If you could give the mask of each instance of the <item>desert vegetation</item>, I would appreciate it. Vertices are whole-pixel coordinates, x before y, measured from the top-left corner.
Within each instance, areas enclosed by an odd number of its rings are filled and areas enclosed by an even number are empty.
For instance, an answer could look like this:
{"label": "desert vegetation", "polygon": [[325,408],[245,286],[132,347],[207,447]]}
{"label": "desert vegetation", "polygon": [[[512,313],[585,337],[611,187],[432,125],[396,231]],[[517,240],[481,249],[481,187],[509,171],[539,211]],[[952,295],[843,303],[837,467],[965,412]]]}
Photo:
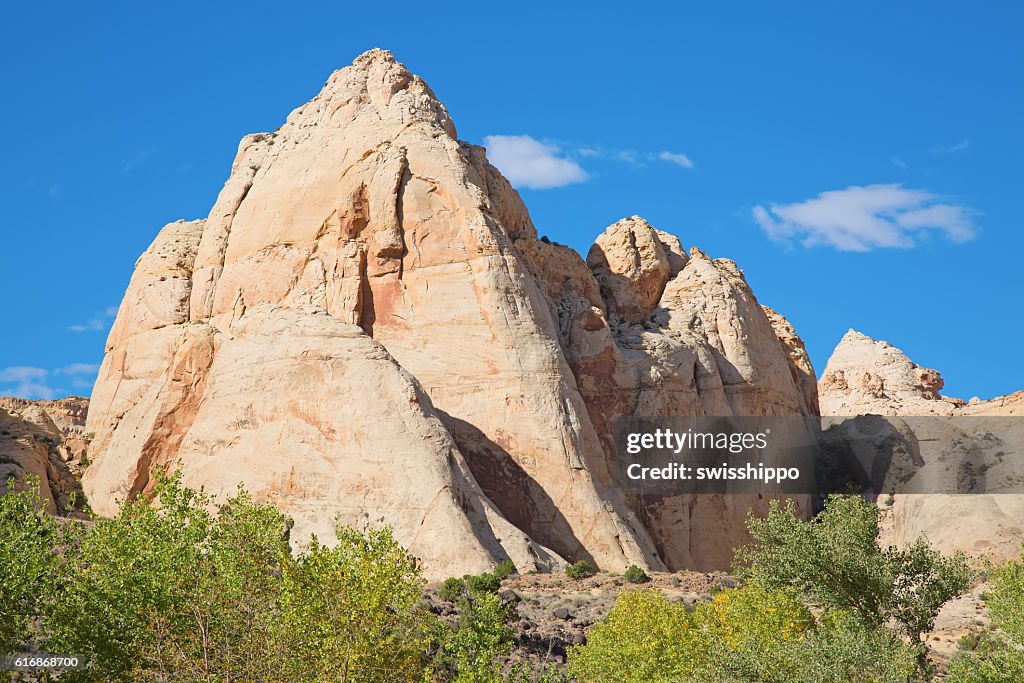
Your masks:
{"label": "desert vegetation", "polygon": [[[159,479],[152,498],[124,502],[115,518],[82,522],[51,517],[31,490],[7,493],[0,501],[0,651],[75,653],[89,664],[81,670],[39,674],[42,681],[452,681],[478,683],[545,681],[616,682],[812,681],[901,683],[934,679],[925,637],[942,604],[968,587],[974,576],[962,556],[943,557],[921,542],[902,550],[878,547],[878,508],[855,497],[834,496],[813,522],[800,521],[791,507],[774,506],[766,518],[748,520],[753,542],[736,552],[736,571],[743,581],[691,606],[671,601],[658,590],[645,587],[647,574],[632,566],[614,608],[588,632],[586,643],[569,648],[566,670],[543,672],[509,664],[516,607],[501,592],[502,581],[517,571],[509,561],[483,574],[448,579],[437,591],[441,599],[457,605],[458,619],[444,620],[423,599],[424,583],[418,563],[386,530],[339,528],[334,548],[314,540],[296,552],[289,544],[289,520],[274,507],[256,502],[243,490],[215,508],[206,494],[184,488],[174,476]],[[1019,681],[1024,671],[1024,568],[1015,563],[990,568],[987,600],[996,628],[966,641],[950,666],[949,679],[960,683]]]}

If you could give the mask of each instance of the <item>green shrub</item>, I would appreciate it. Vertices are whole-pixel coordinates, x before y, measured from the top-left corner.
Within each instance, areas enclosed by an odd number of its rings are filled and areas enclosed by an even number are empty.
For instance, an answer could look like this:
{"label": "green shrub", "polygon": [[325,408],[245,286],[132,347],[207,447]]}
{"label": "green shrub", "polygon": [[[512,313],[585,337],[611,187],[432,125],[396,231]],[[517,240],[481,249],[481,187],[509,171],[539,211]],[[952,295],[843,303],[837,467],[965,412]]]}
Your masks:
{"label": "green shrub", "polygon": [[511,559],[506,559],[495,568],[493,572],[500,579],[504,579],[518,572],[514,563]]}
{"label": "green shrub", "polygon": [[39,479],[28,476],[19,492],[14,478],[7,481],[8,493],[0,498],[0,653],[17,652],[23,645],[39,640],[31,627],[33,619],[45,609],[45,600],[52,597],[58,576],[58,546],[70,540],[66,532],[46,511],[45,503],[39,495]]}
{"label": "green shrub", "polygon": [[[89,527],[70,521],[67,526],[75,530],[69,542],[61,542],[56,577],[43,593],[54,597],[38,610],[46,651],[76,653],[90,663],[90,669],[62,673],[61,683],[80,681],[246,681],[271,683],[334,680],[341,676],[348,681],[422,681],[430,663],[425,659],[434,617],[417,606],[422,583],[416,561],[393,540],[390,530],[360,532],[339,527],[337,547],[327,549],[314,539],[305,551],[293,556],[288,545],[289,520],[272,507],[255,503],[243,490],[211,514],[209,497],[181,486],[178,478],[159,477],[155,492],[159,506],[142,499],[124,503],[115,519],[99,520]],[[0,518],[0,539],[10,532],[11,524]],[[1,510],[13,500],[6,496],[0,500]]]}
{"label": "green shrub", "polygon": [[449,602],[455,602],[464,594],[465,586],[465,579],[457,577],[448,577],[442,584],[438,591],[439,599]]}
{"label": "green shrub", "polygon": [[653,590],[622,593],[610,613],[589,632],[587,644],[569,649],[569,673],[588,683],[726,683],[847,683],[854,681],[881,683],[907,683],[916,669],[916,653],[890,631],[863,622],[850,612],[828,611],[817,623],[794,590],[769,590],[753,583],[743,587],[721,590],[710,602],[700,603],[692,613]]}
{"label": "green shrub", "polygon": [[479,575],[468,575],[464,577],[467,591],[471,595],[482,593],[496,593],[500,590],[501,580],[495,573],[485,572]]}
{"label": "green shrub", "polygon": [[965,637],[961,642],[961,652],[951,662],[949,680],[953,683],[1015,683],[1024,679],[1024,565],[1020,562],[1009,562],[994,569],[989,573],[990,587],[984,597],[997,632],[977,637],[972,643]]}
{"label": "green shrub", "polygon": [[450,577],[444,581],[438,591],[440,599],[450,602],[457,602],[461,598],[467,595],[471,596],[480,593],[496,593],[500,590],[501,580],[505,577],[496,572],[487,572],[477,575],[466,574],[462,578]]}
{"label": "green shrub", "polygon": [[459,620],[455,627],[441,626],[438,638],[440,645],[435,661],[436,673],[442,680],[457,683],[499,683],[503,680],[501,669],[501,657],[507,655],[511,647],[512,631],[505,625],[515,611],[492,592],[481,592],[463,595],[458,602]]}
{"label": "green shrub", "polygon": [[645,571],[636,565],[631,565],[624,571],[624,577],[628,582],[637,584],[646,582],[650,580],[650,578]]}
{"label": "green shrub", "polygon": [[590,577],[594,575],[594,570],[589,563],[584,560],[580,560],[575,563],[566,566],[565,570],[565,574],[570,578],[578,580]]}

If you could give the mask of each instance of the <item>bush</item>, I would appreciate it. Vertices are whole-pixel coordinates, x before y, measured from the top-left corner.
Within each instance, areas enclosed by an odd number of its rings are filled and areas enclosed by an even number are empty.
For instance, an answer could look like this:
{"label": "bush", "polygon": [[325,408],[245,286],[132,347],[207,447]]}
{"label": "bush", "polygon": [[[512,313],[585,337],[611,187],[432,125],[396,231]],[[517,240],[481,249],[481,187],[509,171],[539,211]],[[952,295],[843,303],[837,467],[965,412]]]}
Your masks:
{"label": "bush", "polygon": [[500,579],[504,579],[518,572],[514,562],[510,559],[506,559],[495,568],[493,572]]}
{"label": "bush", "polygon": [[439,599],[449,602],[456,602],[464,594],[465,588],[465,579],[457,577],[448,577],[442,584],[438,591]]}
{"label": "bush", "polygon": [[[44,580],[36,594],[48,599],[38,603],[15,600],[36,626],[34,635],[20,625],[3,651],[16,651],[26,646],[34,650],[74,653],[90,663],[88,670],[63,672],[60,681],[226,681],[274,682],[334,680],[343,674],[347,681],[421,681],[428,673],[427,651],[433,616],[417,607],[422,583],[416,561],[395,542],[389,530],[359,532],[339,527],[337,547],[327,548],[314,541],[295,557],[288,545],[289,520],[271,506],[257,504],[242,490],[211,514],[209,497],[181,486],[178,478],[159,477],[155,491],[159,506],[143,500],[126,501],[114,519],[97,520],[90,527],[68,520],[58,523],[42,514],[25,493],[0,497],[0,594],[3,626],[22,623],[7,605],[8,589]],[[29,530],[28,536],[18,538],[19,529]]]}
{"label": "bush", "polygon": [[459,683],[500,683],[503,679],[501,673],[501,657],[509,653],[513,632],[505,625],[513,614],[513,609],[507,605],[493,592],[481,592],[462,596],[459,602],[459,621],[455,627],[441,626],[438,638],[441,644],[436,658],[437,674],[441,676],[441,680]]}
{"label": "bush", "polygon": [[989,579],[992,584],[984,597],[994,623],[999,629],[997,634],[987,634],[968,642],[966,635],[961,644],[961,651],[951,663],[949,680],[954,683],[1009,683],[1024,680],[1024,566],[1019,562],[1009,562],[990,571]]}
{"label": "bush", "polygon": [[[439,598],[449,602],[457,602],[463,597],[470,596],[480,593],[496,593],[500,590],[501,580],[509,574],[503,573],[508,570],[508,566],[503,563],[496,568],[494,572],[487,572],[477,575],[466,574],[462,578],[456,577],[450,577],[444,581],[438,591]],[[514,565],[507,561],[510,566],[514,572]]]}
{"label": "bush", "polygon": [[638,584],[648,582],[650,578],[643,569],[635,565],[631,565],[624,571],[624,577],[628,582]]}
{"label": "bush", "polygon": [[700,603],[692,613],[653,589],[622,594],[609,614],[590,631],[587,644],[569,649],[569,673],[588,683],[619,682],[686,683],[848,683],[852,680],[879,683],[906,683],[916,670],[915,652],[888,630],[866,624],[849,612],[829,611],[818,624],[793,590],[769,590],[755,584],[720,591],[711,602]]}
{"label": "bush", "polygon": [[972,575],[962,554],[946,559],[920,539],[907,550],[881,549],[878,544],[880,512],[877,507],[856,496],[834,495],[829,498],[823,512],[809,523],[797,519],[792,501],[783,509],[773,500],[768,516],[762,519],[751,516],[748,523],[754,543],[736,551],[737,574],[771,588],[790,586],[799,589],[814,603],[823,607],[853,611],[868,624],[882,625],[892,618],[906,635],[916,642],[933,626],[935,616],[942,605],[968,588]]}
{"label": "bush", "polygon": [[569,578],[577,580],[587,578],[594,575],[594,571],[590,564],[584,560],[581,560],[565,567],[565,573]]}
{"label": "bush", "polygon": [[30,641],[39,640],[32,628],[33,618],[44,610],[44,600],[53,594],[58,575],[58,546],[68,541],[69,537],[54,518],[47,514],[45,504],[39,494],[39,479],[27,476],[23,490],[17,492],[14,478],[7,481],[8,493],[0,498],[0,653],[15,652]]}

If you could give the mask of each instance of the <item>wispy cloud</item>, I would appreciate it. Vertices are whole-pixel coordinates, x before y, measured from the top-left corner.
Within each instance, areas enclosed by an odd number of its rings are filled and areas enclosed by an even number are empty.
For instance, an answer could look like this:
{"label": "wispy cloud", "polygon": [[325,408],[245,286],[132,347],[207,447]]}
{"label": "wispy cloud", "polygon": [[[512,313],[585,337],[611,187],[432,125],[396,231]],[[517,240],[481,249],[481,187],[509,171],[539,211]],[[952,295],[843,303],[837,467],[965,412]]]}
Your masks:
{"label": "wispy cloud", "polygon": [[971,148],[971,143],[969,139],[963,139],[956,143],[951,145],[945,145],[933,146],[929,151],[933,154],[950,154],[965,151]]}
{"label": "wispy cloud", "polygon": [[156,156],[161,152],[159,146],[148,146],[135,149],[128,153],[122,161],[119,168],[119,173],[123,174],[133,171],[142,163]]}
{"label": "wispy cloud", "polygon": [[[49,400],[70,393],[58,383],[69,380],[73,388],[83,390],[91,388],[100,365],[89,363],[73,363],[53,370],[29,366],[13,366],[0,369],[0,395],[11,395],[36,400]],[[56,387],[54,380],[62,375],[64,379],[56,379]]]}
{"label": "wispy cloud", "polygon": [[61,195],[62,190],[62,186],[58,183],[54,183],[49,186],[48,191],[50,197],[55,198]]}
{"label": "wispy cloud", "polygon": [[84,323],[70,325],[68,328],[70,331],[78,333],[94,331],[100,331],[106,329],[107,323],[103,320],[97,318],[93,318]]}
{"label": "wispy cloud", "polygon": [[115,306],[111,306],[106,308],[103,314],[95,316],[82,323],[69,325],[67,329],[72,332],[78,333],[104,331],[108,329],[112,320],[116,317],[119,308]]}
{"label": "wispy cloud", "polygon": [[622,163],[639,167],[654,163],[669,163],[685,169],[694,169],[694,162],[684,153],[668,150],[652,152],[628,148],[605,147],[596,145],[569,144],[538,140],[528,135],[492,135],[484,138],[490,160],[515,186],[533,189],[547,189],[565,186],[587,180],[589,176],[580,162],[584,160],[601,160]]}
{"label": "wispy cloud", "polygon": [[877,184],[866,186],[853,186],[840,190],[827,191],[805,201],[791,204],[771,204],[767,209],[760,205],[753,208],[753,218],[770,238],[783,242],[797,241],[806,247],[828,245],[840,250],[863,252],[878,248],[909,248],[916,244],[917,239],[929,231],[938,231],[952,242],[959,243],[972,239],[976,233],[967,207],[941,202],[938,196],[928,191],[905,188],[898,184]]}
{"label": "wispy cloud", "polygon": [[667,151],[663,151],[658,154],[658,158],[663,161],[666,161],[677,165],[683,168],[690,169],[694,168],[694,164],[685,154]]}
{"label": "wispy cloud", "polygon": [[46,384],[48,371],[41,368],[25,366],[14,366],[0,369],[0,385],[10,385],[0,387],[0,393],[33,399],[53,399],[57,391]]}
{"label": "wispy cloud", "polygon": [[893,165],[901,169],[906,169],[908,165],[903,159],[897,156],[892,156],[890,161]]}
{"label": "wispy cloud", "polygon": [[505,175],[514,186],[532,189],[550,189],[581,182],[587,179],[587,174],[577,162],[565,157],[559,147],[541,142],[527,135],[492,135],[484,138],[490,161]]}
{"label": "wispy cloud", "polygon": [[54,374],[75,375],[83,375],[96,374],[99,370],[100,365],[89,363],[74,363],[54,370]]}

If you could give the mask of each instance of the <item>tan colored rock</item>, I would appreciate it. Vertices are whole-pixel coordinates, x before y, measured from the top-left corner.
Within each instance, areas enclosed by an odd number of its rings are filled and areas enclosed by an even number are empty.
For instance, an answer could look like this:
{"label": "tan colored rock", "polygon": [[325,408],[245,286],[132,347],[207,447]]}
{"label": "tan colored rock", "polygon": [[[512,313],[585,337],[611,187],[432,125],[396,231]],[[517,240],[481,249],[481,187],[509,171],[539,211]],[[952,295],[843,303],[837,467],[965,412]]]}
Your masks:
{"label": "tan colored rock", "polygon": [[819,402],[816,375],[802,339],[797,334],[794,328],[785,317],[776,311],[766,306],[761,306],[765,313],[790,362],[790,368],[795,384],[799,389],[803,399],[804,411],[806,415],[819,415]]}
{"label": "tan colored rock", "polygon": [[[983,418],[1024,414],[1024,391],[986,401],[967,402],[939,394],[944,382],[937,371],[920,367],[892,345],[849,330],[829,360],[818,387],[823,415],[838,416],[829,422],[839,422],[839,416],[873,414],[904,417],[906,422],[914,427],[925,465],[907,484],[911,493],[898,494],[886,510],[883,543],[904,546],[922,535],[943,552],[961,551],[999,561],[1018,558],[1024,531],[1024,493],[974,494],[940,494],[927,491],[948,490],[961,472],[949,470],[945,463],[955,462],[969,443],[996,451],[1003,447],[1015,451],[1024,443],[1024,428],[1003,422],[987,421]],[[1010,491],[1016,482],[1024,481],[1024,468],[1020,462],[988,457],[990,468],[986,473],[989,480]],[[932,419],[911,419],[924,416]]]}
{"label": "tan colored rock", "polygon": [[[653,228],[641,218],[633,217],[613,225],[598,238],[588,260],[595,271],[591,277],[578,255],[565,247],[523,239],[515,242],[552,305],[564,351],[609,461],[619,456],[613,451],[612,426],[618,418],[629,416],[780,415],[814,415],[817,411],[816,393],[799,386],[788,353],[733,262],[711,259],[696,249],[688,257],[677,239]],[[732,547],[747,540],[744,522],[749,509],[764,511],[768,498],[733,496],[648,496],[633,505],[650,530],[662,559],[670,568],[723,569],[730,567]],[[642,250],[631,245],[644,243],[646,253],[656,253],[655,242],[675,259],[657,302],[643,301],[635,284],[640,278],[618,280],[621,290],[607,287],[613,263],[628,264],[617,269],[635,275],[644,269],[627,267],[643,263]],[[627,299],[648,319],[633,324],[615,315],[604,315]],[[604,278],[604,302],[594,299],[595,284]],[[793,332],[788,342],[802,349],[802,344]],[[800,362],[814,375],[805,352]],[[810,500],[797,500],[808,511]]]}
{"label": "tan colored rock", "polygon": [[875,340],[851,329],[844,336],[830,358],[819,382],[819,398],[823,415],[849,415],[869,413],[912,416],[954,414],[963,402],[957,399],[949,399],[939,394],[944,382],[939,372],[916,365],[901,351],[887,342]]}
{"label": "tan colored rock", "polygon": [[[87,399],[72,397],[55,401],[35,401],[11,397],[0,397],[0,496],[7,488],[9,479],[13,478],[17,488],[24,486],[27,476],[38,478],[40,495],[46,503],[49,512],[65,514],[72,511],[72,495],[80,503],[84,501],[79,481],[85,462],[87,439],[81,430],[80,423],[88,406]],[[60,421],[61,427],[55,422],[54,417]]]}
{"label": "tan colored rock", "polygon": [[658,301],[673,270],[658,232],[646,221],[637,215],[622,220],[610,226],[598,237],[587,256],[587,263],[597,279],[611,316],[632,323],[639,322],[649,317]]}
{"label": "tan colored rock", "polygon": [[[394,524],[400,540],[414,547],[434,574],[477,571],[508,553],[519,563],[549,565],[544,545],[568,559],[586,558],[603,567],[661,566],[645,531],[607,481],[600,446],[560,347],[552,312],[512,241],[536,236],[525,208],[510,185],[487,162],[481,149],[457,141],[450,117],[425,84],[383,51],[371,51],[331,77],[319,96],[293,112],[277,133],[244,138],[230,178],[205,223],[168,225],[140,261],[110,338],[88,425],[96,434],[95,457],[84,484],[95,505],[109,513],[109,500],[146,489],[150,467],[183,467],[187,481],[225,487],[242,479],[258,496],[272,495],[296,515],[298,535],[327,527],[336,512],[348,518],[356,497],[374,520]],[[343,342],[362,353],[378,347],[401,365],[362,363],[356,370],[290,373],[272,334],[255,332],[283,317],[301,335],[286,360],[299,366],[304,353],[326,355],[331,368]],[[439,436],[401,450],[381,426],[437,420],[445,427]],[[441,511],[430,513],[470,535],[419,541],[425,502],[436,499]],[[432,404],[429,411],[391,395],[397,386],[380,378],[404,371],[411,373]],[[282,419],[283,403],[313,396],[331,408],[309,419]],[[463,477],[460,456],[500,510],[499,515],[472,481],[455,490],[448,481]],[[249,433],[241,422],[249,404],[259,420],[277,425]],[[362,440],[314,439],[315,434],[354,431],[366,433]],[[294,467],[300,488],[269,485]],[[366,449],[365,476],[354,478],[358,449]],[[163,283],[162,306],[152,305],[146,291]],[[489,512],[457,524],[462,506]],[[430,478],[419,474],[442,464],[450,470]],[[423,428],[397,434],[417,443]],[[380,442],[380,455],[371,455],[369,434]],[[486,541],[504,524],[499,547]],[[235,373],[258,373],[236,386]]]}
{"label": "tan colored rock", "polygon": [[243,138],[230,176],[206,220],[168,224],[139,261],[107,345],[86,428],[96,434],[84,485],[97,512],[110,515],[119,499],[150,490],[152,469],[182,469],[185,481],[225,496],[241,481],[259,498],[274,501],[296,519],[296,538],[315,532],[330,541],[333,521],[394,525],[397,537],[423,559],[432,578],[479,571],[509,555],[522,570],[583,558],[602,568],[728,568],[732,544],[743,540],[747,508],[764,509],[768,497],[669,497],[651,502],[628,499],[611,483],[611,423],[628,415],[813,414],[817,404],[800,386],[793,359],[733,263],[683,251],[680,240],[635,217],[614,224],[599,238],[586,263],[572,249],[538,239],[526,207],[479,147],[458,141],[451,119],[425,83],[383,51],[373,49],[330,77],[317,97],[294,111],[276,132]]}

